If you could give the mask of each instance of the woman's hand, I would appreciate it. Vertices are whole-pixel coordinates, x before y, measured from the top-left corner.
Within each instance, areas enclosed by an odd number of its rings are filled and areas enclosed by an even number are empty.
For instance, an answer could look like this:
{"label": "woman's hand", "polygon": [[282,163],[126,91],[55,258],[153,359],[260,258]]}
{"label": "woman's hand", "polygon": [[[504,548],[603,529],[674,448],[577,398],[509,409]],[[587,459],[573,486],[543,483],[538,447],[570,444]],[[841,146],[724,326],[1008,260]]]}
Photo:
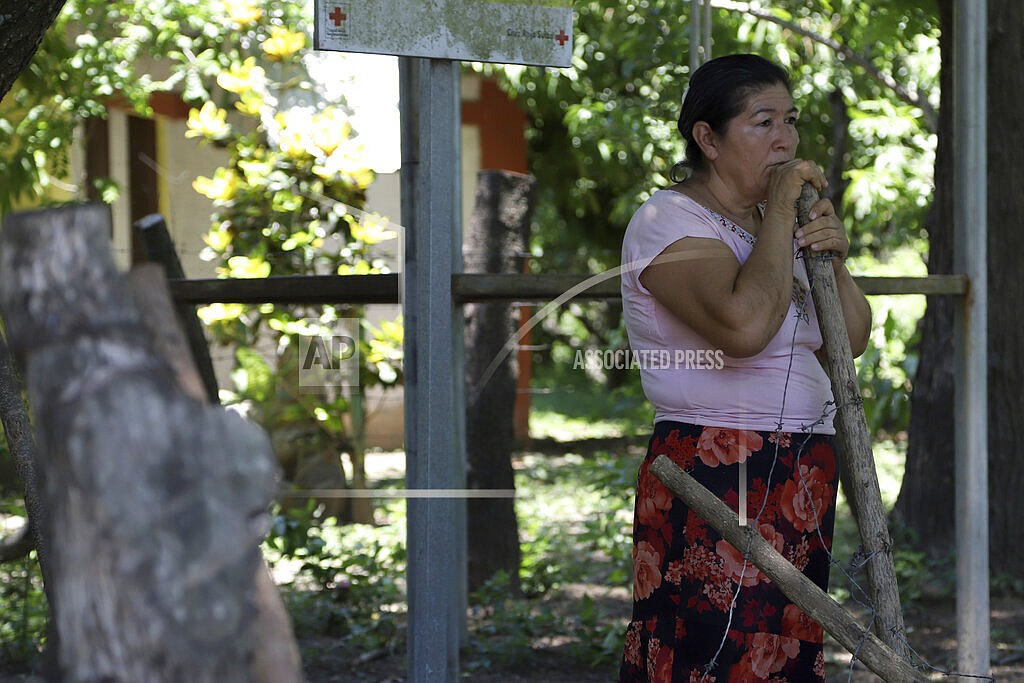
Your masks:
{"label": "woman's hand", "polygon": [[795,217],[796,203],[800,196],[804,184],[809,183],[820,193],[828,186],[827,180],[819,167],[811,161],[799,159],[795,159],[774,166],[768,181],[767,198],[767,212],[776,212],[788,222],[791,217]]}
{"label": "woman's hand", "polygon": [[832,252],[844,260],[849,250],[849,242],[844,225],[836,215],[834,207],[829,199],[821,198],[813,205],[809,213],[810,221],[795,231],[794,236],[800,248],[808,248],[813,252],[821,253],[826,252]]}

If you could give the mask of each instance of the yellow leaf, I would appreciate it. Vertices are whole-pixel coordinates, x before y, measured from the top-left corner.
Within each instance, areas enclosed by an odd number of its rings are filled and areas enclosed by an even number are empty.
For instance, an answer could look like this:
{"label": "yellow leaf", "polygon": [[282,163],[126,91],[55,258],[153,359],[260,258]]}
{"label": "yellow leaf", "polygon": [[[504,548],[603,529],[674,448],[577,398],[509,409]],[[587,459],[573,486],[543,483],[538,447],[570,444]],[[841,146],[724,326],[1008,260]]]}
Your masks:
{"label": "yellow leaf", "polygon": [[284,27],[276,26],[271,29],[270,36],[263,41],[262,48],[267,57],[273,61],[282,61],[293,55],[305,47],[306,37],[304,33],[293,32]]}
{"label": "yellow leaf", "polygon": [[368,214],[359,223],[352,225],[350,229],[353,239],[363,242],[365,244],[370,245],[396,238],[397,234],[395,231],[388,229],[386,220],[376,214]]}
{"label": "yellow leaf", "polygon": [[250,91],[262,84],[265,78],[265,69],[255,64],[255,57],[250,57],[241,63],[234,63],[231,68],[218,74],[217,79],[218,85],[225,90],[239,94]]}
{"label": "yellow leaf", "polygon": [[226,9],[229,18],[241,27],[245,27],[258,21],[264,13],[255,0],[225,0]]}
{"label": "yellow leaf", "polygon": [[226,137],[231,130],[226,121],[227,111],[219,108],[212,102],[208,101],[199,109],[190,109],[186,137],[204,137],[212,139],[220,139]]}

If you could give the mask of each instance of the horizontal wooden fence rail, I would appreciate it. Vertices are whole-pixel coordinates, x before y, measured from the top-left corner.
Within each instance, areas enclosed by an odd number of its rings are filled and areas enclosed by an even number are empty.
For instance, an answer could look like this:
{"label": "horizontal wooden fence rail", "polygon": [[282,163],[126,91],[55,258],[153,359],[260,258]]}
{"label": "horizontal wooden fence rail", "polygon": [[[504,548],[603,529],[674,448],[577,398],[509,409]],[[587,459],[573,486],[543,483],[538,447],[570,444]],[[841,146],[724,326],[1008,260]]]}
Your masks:
{"label": "horizontal wooden fence rail", "polygon": [[[174,301],[183,304],[238,303],[250,304],[267,303],[310,304],[400,304],[401,278],[399,274],[367,275],[280,276],[249,279],[170,279],[169,284]],[[544,302],[555,300],[590,279],[594,282],[571,298],[577,300],[595,300],[614,299],[620,296],[620,278],[616,275],[607,277],[573,274],[492,274],[463,273],[452,275],[454,298],[459,303],[495,301]],[[964,295],[968,288],[967,277],[962,275],[932,275],[924,277],[855,277],[858,284],[867,295]]]}

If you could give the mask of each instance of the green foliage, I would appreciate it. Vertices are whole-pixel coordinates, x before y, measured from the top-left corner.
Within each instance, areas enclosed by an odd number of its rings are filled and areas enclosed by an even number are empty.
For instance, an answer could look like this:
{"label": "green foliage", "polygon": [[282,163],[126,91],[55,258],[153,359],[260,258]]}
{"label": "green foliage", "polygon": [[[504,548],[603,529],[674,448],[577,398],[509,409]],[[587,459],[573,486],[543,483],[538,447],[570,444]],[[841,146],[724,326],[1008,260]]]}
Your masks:
{"label": "green foliage", "polygon": [[[925,296],[870,296],[873,313],[872,333],[864,354],[855,361],[869,430],[877,439],[899,435],[908,429],[910,416],[910,401],[919,358],[920,333],[918,323],[925,310]],[[890,251],[887,259],[882,261],[866,256],[851,259],[849,266],[853,271],[867,275],[879,275],[895,271],[917,276],[927,274],[919,256],[919,250],[911,246]]]}
{"label": "green foliage", "polygon": [[[32,663],[40,652],[45,641],[48,619],[48,607],[42,584],[42,577],[36,555],[34,551],[22,559],[0,564],[0,664],[11,666],[22,666]],[[0,499],[0,519],[4,519],[4,526],[18,518],[27,523],[23,500],[19,496],[16,500]]]}
{"label": "green foliage", "polygon": [[[591,271],[616,264],[622,232],[634,210],[656,187],[667,186],[669,170],[682,156],[682,144],[675,125],[689,73],[689,20],[678,4],[667,0],[590,0],[574,3],[576,14],[573,70],[479,66],[498,73],[506,90],[519,100],[530,118],[531,171],[539,177],[538,232],[534,248],[544,269],[566,271],[586,266]],[[828,167],[832,159],[835,117],[828,96],[835,89],[841,93],[852,118],[849,150],[840,162],[848,174],[858,174],[849,198],[848,225],[854,235],[873,234],[864,244],[893,243],[920,233],[919,216],[928,199],[934,137],[920,109],[909,105],[875,75],[888,75],[913,95],[937,104],[938,29],[935,8],[907,2],[869,4],[847,0],[791,0],[772,4],[771,14],[827,41],[835,41],[866,57],[867,69],[821,43],[753,14],[720,10],[713,13],[715,55],[747,50],[775,59],[790,69],[801,117],[802,144],[799,153]]]}
{"label": "green foliage", "polygon": [[324,519],[317,504],[310,500],[306,506],[275,511],[270,532],[264,545],[265,553],[276,573],[292,577],[282,587],[299,637],[327,636],[354,643],[363,651],[387,645],[397,637],[403,612],[403,578],[406,564],[404,518],[398,510],[390,510],[391,515],[400,517],[392,525],[378,528],[360,525],[339,526],[334,519]]}
{"label": "green foliage", "polygon": [[[86,195],[86,188],[65,187],[63,194],[53,191],[69,173],[68,157],[76,127],[88,117],[104,117],[109,106],[130,107],[138,116],[151,116],[150,99],[154,93],[172,90],[197,107],[189,114],[187,136],[226,151],[228,164],[194,181],[195,190],[213,201],[216,209],[204,256],[218,262],[220,276],[242,278],[295,275],[387,272],[385,243],[397,237],[385,219],[359,211],[374,174],[361,163],[361,148],[354,142],[344,101],[329,98],[324,87],[308,76],[312,3],[302,1],[234,0],[201,3],[194,0],[70,0],[33,61],[11,93],[0,124],[0,212],[20,201]],[[267,429],[306,429],[320,446],[341,449],[347,438],[341,416],[348,408],[348,398],[331,386],[319,395],[299,396],[297,348],[299,338],[331,334],[344,318],[362,319],[362,309],[340,306],[312,307],[215,305],[200,312],[218,341],[237,347],[234,400],[247,401]],[[400,329],[363,325],[359,386],[400,383]],[[117,197],[118,188],[103,178],[94,190],[106,201]],[[260,341],[273,350],[268,363],[251,349]]]}
{"label": "green foliage", "polygon": [[48,621],[48,607],[42,584],[42,579],[35,553],[21,560],[0,566],[0,644],[0,662],[15,664],[25,664],[31,662],[39,653],[45,640]]}
{"label": "green foliage", "polygon": [[512,597],[509,588],[510,582],[507,573],[500,572],[470,597],[475,606],[472,610],[470,619],[471,635],[468,647],[466,669],[471,670],[486,670],[496,665],[506,667],[522,661],[523,655],[533,650],[537,642],[555,633],[563,632],[564,626],[555,614],[532,601]]}
{"label": "green foliage", "polygon": [[869,432],[876,435],[904,432],[909,428],[911,381],[915,374],[919,356],[917,350],[919,335],[912,325],[908,331],[905,326],[906,321],[898,319],[892,310],[888,310],[881,325],[876,328],[880,333],[873,335],[864,354],[858,360],[858,376],[864,403],[864,408]]}
{"label": "green foliage", "polygon": [[63,66],[70,60],[73,50],[65,44],[60,35],[62,20],[58,20],[57,26],[45,35],[39,52],[19,78],[0,106],[0,213],[6,213],[19,204],[48,198],[60,200],[68,195],[61,179],[67,176],[70,165],[69,152],[72,147],[78,122],[82,117],[102,112],[102,105],[82,93],[83,84],[69,77]]}
{"label": "green foliage", "polygon": [[[298,275],[383,273],[388,270],[380,245],[398,237],[383,218],[360,212],[373,174],[362,164],[342,102],[326,102],[314,91],[304,63],[308,50],[303,16],[295,3],[259,3],[252,1],[226,6],[235,26],[204,59],[200,82],[213,81],[202,107],[190,111],[187,135],[228,151],[228,164],[194,180],[193,188],[213,201],[216,208],[203,257],[217,262],[220,276],[237,278]],[[228,400],[247,402],[256,419],[277,439],[302,448],[288,447],[286,475],[295,477],[294,466],[304,457],[358,450],[340,416],[349,410],[353,398],[334,382],[313,391],[302,390],[302,340],[351,335],[360,349],[359,386],[396,384],[400,378],[401,336],[394,322],[379,329],[364,324],[361,307],[330,305],[316,307],[266,304],[258,306],[212,306],[199,311],[216,340],[236,347],[235,392]],[[253,349],[258,345],[275,349],[269,362]],[[353,468],[361,470],[361,459],[354,455]],[[352,333],[353,320],[360,330]]]}
{"label": "green foliage", "polygon": [[[573,3],[576,11],[573,70],[477,65],[480,71],[498,74],[501,84],[527,112],[530,168],[540,181],[532,250],[534,271],[597,273],[618,264],[622,233],[632,213],[655,189],[669,185],[669,170],[684,155],[676,121],[689,74],[689,6],[667,0],[589,0]],[[924,252],[922,219],[932,193],[932,168],[936,141],[933,126],[920,105],[933,109],[938,105],[938,22],[935,4],[910,2],[865,3],[857,0],[781,0],[759,10],[776,21],[749,11],[719,9],[713,12],[714,55],[750,51],[777,60],[791,71],[800,119],[801,144],[797,153],[828,169],[836,164],[847,187],[836,203],[851,235],[853,252],[883,258],[900,245],[915,244]],[[570,314],[550,318],[536,334],[533,343],[574,350],[587,347],[624,348],[624,335],[617,305],[605,304],[573,308]],[[635,378],[614,374],[592,379],[612,387],[634,383]],[[543,368],[536,377],[543,383],[550,368]],[[857,59],[836,50],[846,47]],[[852,120],[843,128],[843,112]]]}

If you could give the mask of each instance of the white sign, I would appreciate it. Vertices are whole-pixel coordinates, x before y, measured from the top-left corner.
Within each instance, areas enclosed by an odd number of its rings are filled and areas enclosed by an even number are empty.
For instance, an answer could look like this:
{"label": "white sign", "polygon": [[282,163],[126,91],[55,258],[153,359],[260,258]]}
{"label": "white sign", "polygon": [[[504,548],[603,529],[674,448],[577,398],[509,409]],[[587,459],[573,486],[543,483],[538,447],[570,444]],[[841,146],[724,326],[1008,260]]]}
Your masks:
{"label": "white sign", "polygon": [[572,47],[572,0],[315,0],[314,46],[320,50],[377,53],[381,54],[461,60],[567,67],[571,65]]}

